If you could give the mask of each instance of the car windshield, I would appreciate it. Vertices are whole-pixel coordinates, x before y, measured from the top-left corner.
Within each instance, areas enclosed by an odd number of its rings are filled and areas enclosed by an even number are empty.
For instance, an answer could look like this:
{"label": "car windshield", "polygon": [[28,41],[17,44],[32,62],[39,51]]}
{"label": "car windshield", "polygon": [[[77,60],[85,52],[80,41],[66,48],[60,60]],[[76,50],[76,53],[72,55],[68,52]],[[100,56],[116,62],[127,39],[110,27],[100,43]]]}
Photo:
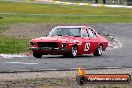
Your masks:
{"label": "car windshield", "polygon": [[54,30],[53,28],[49,34],[49,36],[73,36],[78,37],[82,35],[80,33],[81,29],[82,28],[54,28]]}

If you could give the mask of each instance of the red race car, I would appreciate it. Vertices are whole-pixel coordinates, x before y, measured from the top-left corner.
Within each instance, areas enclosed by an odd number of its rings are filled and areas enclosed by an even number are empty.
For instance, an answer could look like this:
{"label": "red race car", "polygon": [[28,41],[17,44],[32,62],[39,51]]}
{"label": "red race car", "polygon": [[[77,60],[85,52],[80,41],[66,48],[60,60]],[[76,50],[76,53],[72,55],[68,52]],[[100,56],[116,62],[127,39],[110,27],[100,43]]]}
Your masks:
{"label": "red race car", "polygon": [[100,56],[102,55],[102,51],[104,51],[108,45],[108,40],[100,36],[95,30],[90,27],[84,26],[57,26],[50,31],[48,36],[47,37],[43,37],[32,39],[30,42],[30,48],[33,52],[33,56],[37,58],[41,58],[43,54],[44,55],[62,55],[66,57],[76,57],[78,55],[87,54],[91,54],[92,52],[94,56]]}

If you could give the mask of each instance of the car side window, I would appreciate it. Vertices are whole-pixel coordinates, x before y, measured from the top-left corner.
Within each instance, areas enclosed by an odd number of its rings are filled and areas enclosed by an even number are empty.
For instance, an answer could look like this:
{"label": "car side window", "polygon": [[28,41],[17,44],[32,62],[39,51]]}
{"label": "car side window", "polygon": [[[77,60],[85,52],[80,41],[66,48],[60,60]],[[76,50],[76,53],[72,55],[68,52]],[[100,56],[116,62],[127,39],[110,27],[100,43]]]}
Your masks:
{"label": "car side window", "polygon": [[86,30],[82,29],[81,32],[81,36],[84,37],[89,37],[89,36]]}
{"label": "car side window", "polygon": [[94,38],[96,38],[96,36],[93,30],[91,29],[93,28],[89,28],[88,30],[89,34],[89,37]]}

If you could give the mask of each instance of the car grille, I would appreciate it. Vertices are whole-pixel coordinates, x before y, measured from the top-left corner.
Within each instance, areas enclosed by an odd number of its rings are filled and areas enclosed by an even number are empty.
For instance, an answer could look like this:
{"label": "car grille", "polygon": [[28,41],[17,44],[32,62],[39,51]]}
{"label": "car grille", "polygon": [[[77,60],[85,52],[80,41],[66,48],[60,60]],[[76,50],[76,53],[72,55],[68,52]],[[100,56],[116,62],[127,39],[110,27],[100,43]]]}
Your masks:
{"label": "car grille", "polygon": [[38,47],[47,47],[58,48],[58,43],[56,42],[38,42]]}

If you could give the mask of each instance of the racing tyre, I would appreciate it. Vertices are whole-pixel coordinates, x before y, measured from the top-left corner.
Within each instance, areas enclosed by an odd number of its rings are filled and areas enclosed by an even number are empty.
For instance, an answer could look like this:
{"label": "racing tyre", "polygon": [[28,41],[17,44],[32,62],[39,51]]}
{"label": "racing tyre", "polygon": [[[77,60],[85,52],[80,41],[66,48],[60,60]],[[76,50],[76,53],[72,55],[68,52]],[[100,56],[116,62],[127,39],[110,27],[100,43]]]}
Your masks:
{"label": "racing tyre", "polygon": [[86,82],[86,78],[83,76],[78,76],[77,75],[76,80],[78,84],[78,85],[83,86]]}
{"label": "racing tyre", "polygon": [[68,57],[68,55],[69,54],[65,53],[64,52],[63,57]]}
{"label": "racing tyre", "polygon": [[41,58],[42,56],[42,54],[38,53],[33,53],[33,56],[37,58]]}
{"label": "racing tyre", "polygon": [[94,56],[101,56],[102,55],[103,49],[102,45],[99,45],[95,52],[94,54],[93,52]]}
{"label": "racing tyre", "polygon": [[77,47],[75,46],[73,46],[70,53],[70,57],[76,57],[77,55]]}

